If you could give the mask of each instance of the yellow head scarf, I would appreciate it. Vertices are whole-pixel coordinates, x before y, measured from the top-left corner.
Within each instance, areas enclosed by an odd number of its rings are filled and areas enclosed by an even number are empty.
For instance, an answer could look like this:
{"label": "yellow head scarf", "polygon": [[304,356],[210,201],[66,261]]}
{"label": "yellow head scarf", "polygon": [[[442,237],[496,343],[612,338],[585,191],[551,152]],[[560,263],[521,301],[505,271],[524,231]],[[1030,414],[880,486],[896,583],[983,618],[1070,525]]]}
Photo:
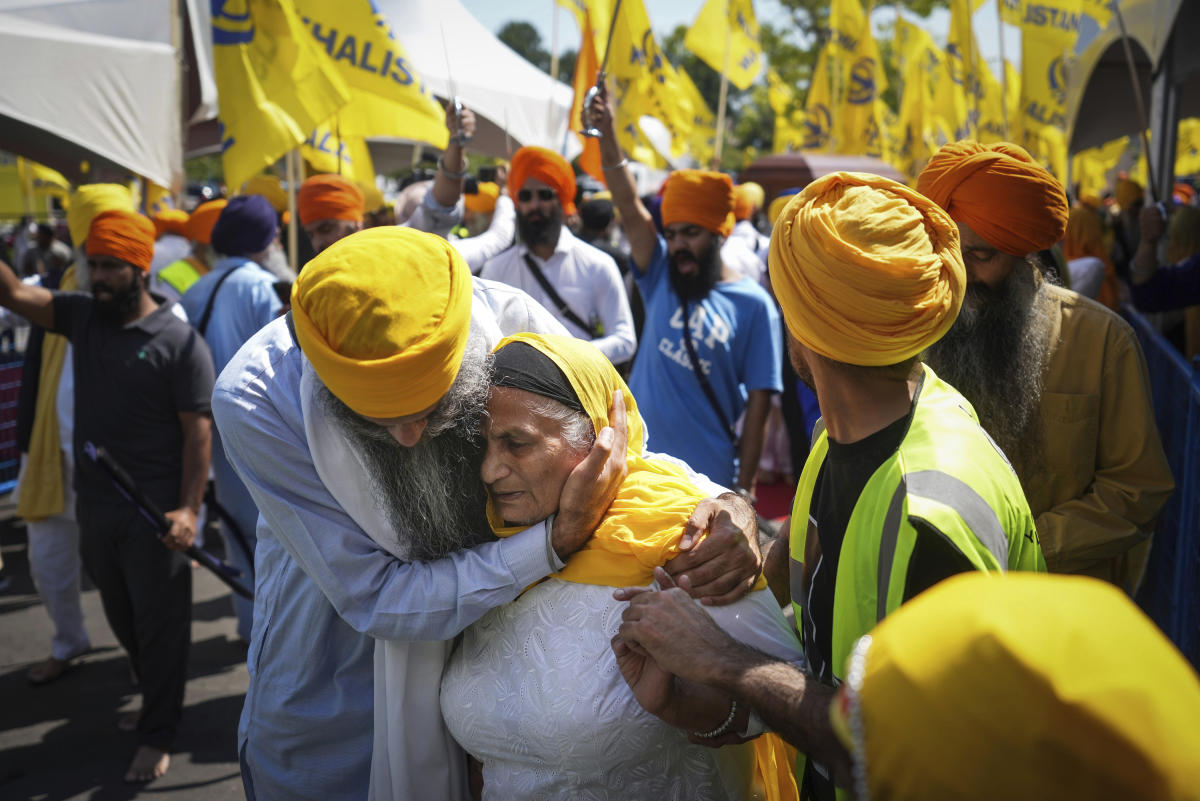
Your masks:
{"label": "yellow head scarf", "polygon": [[1140,798],[1166,801],[1200,797],[1200,682],[1190,666],[1144,614],[1116,588],[1092,578],[1012,573],[1001,578],[970,574],[947,580],[899,609],[859,643],[849,663],[846,682],[833,709],[833,723],[864,769],[869,797],[929,801],[945,799],[1093,799]]}
{"label": "yellow head scarf", "polygon": [[931,201],[904,185],[872,174],[839,172],[814,181],[788,203],[775,225],[769,251],[770,278],[790,333],[810,350],[837,361],[856,365],[875,366],[897,364],[921,352],[947,332],[959,312],[965,287],[965,270],[959,248],[959,236],[955,223]]}
{"label": "yellow head scarf", "polygon": [[275,175],[261,174],[253,177],[244,182],[241,188],[241,194],[248,195],[259,195],[265,197],[276,212],[281,213],[288,209],[288,197],[279,178]]}
{"label": "yellow head scarf", "polygon": [[[572,555],[565,569],[555,576],[567,581],[616,587],[651,583],[653,570],[680,553],[678,546],[684,525],[699,501],[708,496],[693,485],[684,470],[675,464],[643,458],[644,427],[635,399],[608,359],[592,344],[569,336],[522,333],[500,341],[497,351],[514,342],[524,342],[550,358],[566,375],[592,422],[596,433],[609,424],[610,403],[615,390],[623,392],[627,417],[627,476],[600,526],[584,548]],[[487,513],[497,535],[508,536],[521,529],[504,527],[489,501]]]}
{"label": "yellow head scarf", "polygon": [[68,205],[67,216],[68,227],[73,243],[77,247],[81,247],[87,238],[92,220],[101,212],[114,210],[135,211],[133,198],[127,186],[115,184],[89,184],[81,186],[71,194]]}
{"label": "yellow head scarf", "polygon": [[359,415],[385,419],[415,414],[436,405],[455,380],[468,337],[472,298],[472,278],[458,251],[440,237],[407,228],[384,226],[357,232],[333,244],[307,264],[292,288],[292,311],[299,345],[331,392]]}

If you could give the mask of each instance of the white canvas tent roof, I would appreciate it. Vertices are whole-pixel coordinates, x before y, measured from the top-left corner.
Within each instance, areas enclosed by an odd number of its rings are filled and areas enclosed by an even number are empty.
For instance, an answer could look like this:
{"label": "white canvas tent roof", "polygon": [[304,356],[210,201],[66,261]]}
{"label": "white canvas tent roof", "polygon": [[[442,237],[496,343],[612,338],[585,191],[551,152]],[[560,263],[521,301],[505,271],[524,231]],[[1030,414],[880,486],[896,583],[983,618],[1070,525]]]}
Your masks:
{"label": "white canvas tent roof", "polygon": [[522,145],[538,145],[561,153],[565,143],[568,160],[582,150],[575,136],[567,136],[573,89],[551,78],[502,43],[456,0],[375,0],[426,85],[439,97],[448,98],[454,92],[477,115],[477,132],[469,149],[505,158]]}

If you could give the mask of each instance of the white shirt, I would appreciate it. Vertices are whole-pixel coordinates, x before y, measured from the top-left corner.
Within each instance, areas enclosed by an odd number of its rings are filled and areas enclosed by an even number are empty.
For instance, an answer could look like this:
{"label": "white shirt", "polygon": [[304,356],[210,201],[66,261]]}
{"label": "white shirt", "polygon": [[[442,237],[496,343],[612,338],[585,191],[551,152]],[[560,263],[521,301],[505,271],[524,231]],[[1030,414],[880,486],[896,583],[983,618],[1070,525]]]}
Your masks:
{"label": "white shirt", "polygon": [[766,271],[765,250],[761,259],[750,247],[746,245],[744,240],[731,235],[727,238],[720,251],[721,262],[727,267],[735,271],[741,276],[749,279],[757,284],[761,284]]}
{"label": "white shirt", "polygon": [[1104,280],[1106,268],[1103,262],[1099,258],[1088,256],[1068,261],[1068,269],[1072,290],[1079,294],[1092,299],[1096,298]]}
{"label": "white shirt", "polygon": [[478,275],[488,260],[505,250],[512,244],[515,233],[515,208],[511,198],[506,194],[498,197],[489,228],[477,236],[460,239],[450,239],[451,243],[467,263],[473,274]]}
{"label": "white shirt", "polygon": [[[482,278],[498,281],[520,289],[535,299],[560,321],[573,336],[592,342],[614,365],[632,359],[636,348],[636,337],[626,291],[617,266],[609,255],[577,238],[564,225],[554,252],[548,260],[542,260],[523,244],[518,244],[489,260],[480,273]],[[546,278],[573,312],[585,322],[591,324],[598,321],[602,327],[603,335],[597,337],[567,319],[534,277],[524,259],[527,253],[538,264]]]}

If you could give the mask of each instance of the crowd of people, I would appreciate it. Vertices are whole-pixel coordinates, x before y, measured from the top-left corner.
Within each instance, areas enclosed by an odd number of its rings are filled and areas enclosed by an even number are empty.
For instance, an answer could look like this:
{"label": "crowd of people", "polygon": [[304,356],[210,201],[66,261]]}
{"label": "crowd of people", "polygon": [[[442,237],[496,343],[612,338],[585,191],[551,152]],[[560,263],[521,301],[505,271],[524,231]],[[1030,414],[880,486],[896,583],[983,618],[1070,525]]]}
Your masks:
{"label": "crowd of people", "polygon": [[[450,143],[430,178],[408,185],[393,203],[339,175],[311,175],[298,188],[295,207],[305,256],[294,274],[279,237],[288,199],[277,179],[260,175],[231,197],[142,216],[124,186],[79,186],[66,214],[72,248],[44,226],[13,268],[0,263],[0,304],[32,323],[18,423],[22,463],[16,510],[28,522],[30,570],[55,628],[49,658],[29,668],[30,683],[52,683],[91,648],[80,610],[80,565],[91,579],[141,689],[142,709],[118,722],[138,739],[125,781],[148,782],[166,773],[183,706],[191,617],[191,547],[207,514],[218,520],[225,557],[254,591],[233,603],[251,677],[236,738],[247,799],[1200,798],[1200,679],[1130,599],[1142,581],[1156,518],[1174,487],[1154,417],[1145,357],[1118,304],[1160,312],[1200,303],[1200,216],[1189,195],[1171,212],[1169,263],[1158,263],[1164,216],[1124,178],[1112,203],[1076,198],[1017,145],[945,144],[911,188],[869,173],[834,173],[774,197],[715,170],[677,169],[654,196],[640,196],[614,132],[612,100],[599,91],[586,112],[599,138],[606,189],[583,192],[571,165],[552,150],[524,146],[484,175],[469,176],[464,148],[476,125],[471,110],[447,109]],[[90,445],[102,446],[165,514],[170,528],[157,532],[96,465]],[[759,472],[785,472],[796,485],[791,513],[774,531],[756,513]],[[1200,341],[1190,312],[1177,333],[1183,349]]]}

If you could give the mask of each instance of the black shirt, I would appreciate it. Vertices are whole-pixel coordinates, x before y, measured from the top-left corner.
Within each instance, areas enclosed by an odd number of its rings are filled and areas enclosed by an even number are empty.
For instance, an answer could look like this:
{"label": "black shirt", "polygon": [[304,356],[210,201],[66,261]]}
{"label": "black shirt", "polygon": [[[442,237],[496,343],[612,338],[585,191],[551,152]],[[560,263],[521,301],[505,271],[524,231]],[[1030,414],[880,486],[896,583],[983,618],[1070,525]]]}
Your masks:
{"label": "black shirt", "polygon": [[75,389],[74,451],[76,467],[75,486],[81,502],[116,504],[127,503],[114,489],[106,474],[87,458],[82,447],[89,441],[104,447],[163,511],[178,508],[181,476],[183,437],[179,412],[208,413],[214,382],[214,370],[210,352],[202,337],[187,323],[175,316],[170,303],[161,305],[149,315],[126,327],[113,326],[94,315],[92,295],[79,292],[54,292],[54,332],[66,336],[72,342]]}

